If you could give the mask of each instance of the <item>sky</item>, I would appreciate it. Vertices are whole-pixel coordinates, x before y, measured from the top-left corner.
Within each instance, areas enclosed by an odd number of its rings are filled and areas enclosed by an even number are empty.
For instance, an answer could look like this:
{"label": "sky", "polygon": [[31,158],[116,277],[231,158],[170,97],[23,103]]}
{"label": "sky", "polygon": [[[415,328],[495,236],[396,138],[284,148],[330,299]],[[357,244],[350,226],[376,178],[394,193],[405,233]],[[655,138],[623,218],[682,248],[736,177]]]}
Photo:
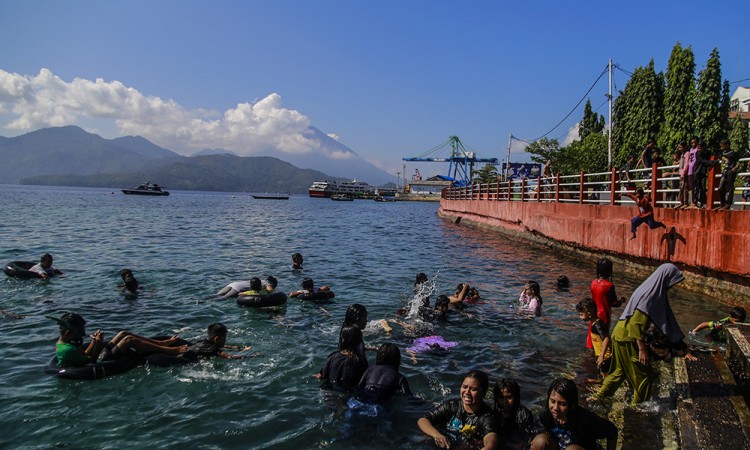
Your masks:
{"label": "sky", "polygon": [[446,163],[406,163],[401,158],[424,155],[456,134],[467,149],[484,158],[506,159],[510,140],[511,162],[529,162],[524,142],[544,136],[566,142],[575,137],[576,122],[581,119],[587,90],[593,109],[607,118],[607,74],[594,85],[610,60],[624,70],[614,70],[615,93],[626,85],[629,73],[653,59],[657,70],[665,70],[674,44],[693,47],[698,71],[702,69],[714,47],[720,52],[723,77],[737,86],[750,86],[750,59],[746,1],[645,1],[617,2],[385,0],[374,2],[343,0],[257,0],[22,1],[0,0],[0,135],[11,137],[49,126],[76,125],[107,138],[137,134],[178,153],[191,154],[206,148],[223,148],[249,156],[272,147],[281,160],[285,154],[313,151],[303,131],[312,125],[392,175],[418,167],[423,175],[447,173]]}

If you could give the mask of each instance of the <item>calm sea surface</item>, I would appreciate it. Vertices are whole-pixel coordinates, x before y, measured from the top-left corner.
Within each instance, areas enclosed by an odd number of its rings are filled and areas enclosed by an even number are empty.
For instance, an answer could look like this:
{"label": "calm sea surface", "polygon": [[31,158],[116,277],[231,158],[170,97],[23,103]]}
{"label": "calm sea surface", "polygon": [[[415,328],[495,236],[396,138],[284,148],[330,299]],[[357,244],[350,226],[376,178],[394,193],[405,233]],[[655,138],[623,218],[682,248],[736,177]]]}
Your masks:
{"label": "calm sea surface", "polygon": [[[26,317],[1,316],[0,349],[0,448],[435,448],[416,428],[416,420],[436,403],[457,396],[461,374],[476,367],[488,371],[492,380],[513,376],[521,381],[524,403],[537,412],[551,380],[560,375],[575,377],[581,388],[594,371],[583,348],[586,329],[575,314],[574,303],[586,296],[594,271],[593,264],[515,242],[490,232],[461,227],[437,218],[437,203],[355,201],[346,203],[298,196],[286,201],[256,200],[247,194],[176,192],[165,198],[128,196],[106,189],[0,186],[0,261],[37,260],[43,252],[50,252],[65,275],[46,281],[0,278],[0,308]],[[397,326],[390,337],[370,322],[364,336],[369,347],[391,340],[403,350],[402,370],[422,405],[394,399],[385,416],[374,419],[350,418],[340,398],[322,393],[312,375],[321,368],[328,354],[336,349],[339,328],[348,305],[359,302],[368,308],[370,320],[396,318],[396,310],[409,304],[416,272],[427,272],[440,293],[449,293],[463,280],[478,288],[484,301],[429,331],[461,344],[448,352],[421,353],[415,362],[403,352],[415,337]],[[251,345],[261,356],[240,360],[219,359],[172,369],[145,366],[99,381],[70,381],[47,376],[42,369],[53,353],[58,326],[44,315],[59,316],[69,310],[85,316],[89,333],[100,328],[108,338],[123,328],[145,335],[177,334],[192,341],[204,338],[206,325],[220,320],[229,328],[228,344]],[[218,302],[205,299],[229,282],[269,274],[277,276],[281,292],[296,290],[304,276],[331,287],[337,295],[334,303],[321,307],[291,299],[284,308],[273,310],[240,309],[233,300]],[[726,307],[678,288],[670,297],[684,332],[704,320],[723,317]],[[542,284],[544,316],[532,320],[517,315],[511,306],[529,278]],[[121,268],[131,268],[143,288],[138,298],[126,298],[117,287]],[[627,297],[643,279],[615,274],[618,293]],[[557,291],[554,280],[563,273],[572,280],[569,291]],[[291,253],[304,254],[304,271],[291,271]]]}

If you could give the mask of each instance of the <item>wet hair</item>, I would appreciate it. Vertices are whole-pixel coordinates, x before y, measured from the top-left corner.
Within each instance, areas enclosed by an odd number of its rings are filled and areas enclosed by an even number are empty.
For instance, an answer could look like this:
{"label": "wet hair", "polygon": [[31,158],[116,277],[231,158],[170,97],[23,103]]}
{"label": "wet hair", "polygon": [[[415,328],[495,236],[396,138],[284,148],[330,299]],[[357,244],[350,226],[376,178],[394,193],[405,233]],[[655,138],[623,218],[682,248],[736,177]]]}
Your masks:
{"label": "wet hair", "polygon": [[77,335],[80,340],[85,332],[85,328],[86,322],[83,317],[76,313],[66,312],[61,317],[58,321],[59,325],[59,330],[61,335],[65,333],[66,331],[70,331]]}
{"label": "wet hair", "polygon": [[293,264],[294,262],[293,267],[294,267],[298,268],[302,266],[303,262],[303,256],[299,253],[293,253],[292,258]]}
{"label": "wet hair", "polygon": [[449,306],[450,302],[450,300],[447,296],[443,295],[439,295],[436,300],[435,303],[435,309],[437,309],[440,307],[445,307]]}
{"label": "wet hair", "polygon": [[597,278],[602,278],[607,280],[611,280],[613,269],[613,264],[611,260],[607,258],[600,258],[596,264],[596,274]]}
{"label": "wet hair", "polygon": [[401,355],[400,350],[395,344],[389,343],[383,343],[379,348],[377,352],[376,361],[376,365],[386,365],[398,370],[400,366],[401,359]]}
{"label": "wet hair", "polygon": [[428,281],[428,276],[424,273],[418,273],[416,276],[415,282],[415,286],[422,284]]}
{"label": "wet hair", "polygon": [[560,288],[565,288],[569,287],[570,283],[569,278],[565,275],[560,275],[557,279],[557,286]]}
{"label": "wet hair", "polygon": [[739,322],[744,322],[746,318],[746,312],[744,308],[738,306],[733,308],[730,312],[730,316],[735,319]]}
{"label": "wet hair", "polygon": [[211,323],[207,329],[207,333],[209,340],[221,336],[226,336],[228,333],[226,326],[221,323]]}
{"label": "wet hair", "polygon": [[[465,284],[466,283],[459,283],[456,288],[455,293],[458,294],[462,291]],[[466,285],[467,287],[468,289],[468,285]]]}
{"label": "wet hair", "polygon": [[467,373],[461,378],[461,384],[467,378],[471,378],[476,379],[479,383],[480,387],[483,392],[483,397],[487,391],[489,387],[489,380],[488,376],[485,371],[477,370],[472,370]]}
{"label": "wet hair", "polygon": [[352,325],[346,325],[341,328],[339,336],[339,350],[346,350],[356,352],[359,346],[362,341],[362,334],[361,330],[357,327]]}
{"label": "wet hair", "polygon": [[266,278],[268,285],[272,286],[272,288],[276,288],[278,284],[278,282],[276,278],[270,275]]}
{"label": "wet hair", "polygon": [[303,289],[308,290],[312,290],[314,287],[314,283],[312,279],[310,278],[306,278],[302,280],[301,285]]}
{"label": "wet hair", "polygon": [[545,410],[549,408],[549,399],[552,393],[555,392],[564,398],[568,404],[569,409],[572,410],[576,408],[578,404],[578,391],[577,387],[573,381],[565,378],[558,378],[553,381],[548,390],[547,397],[547,401],[544,406]]}
{"label": "wet hair", "polygon": [[53,262],[53,258],[51,254],[47,253],[44,253],[40,258],[40,262],[43,262],[41,263],[48,261],[51,263]]}
{"label": "wet hair", "polygon": [[497,404],[502,390],[507,390],[511,394],[519,405],[521,400],[520,390],[520,386],[516,380],[508,378],[503,378],[496,382],[493,388],[494,403]]}
{"label": "wet hair", "polygon": [[261,280],[257,277],[254,277],[250,279],[250,289],[256,291],[260,291],[262,288],[262,284]]}
{"label": "wet hair", "polygon": [[585,313],[589,314],[592,318],[596,317],[596,310],[597,312],[596,303],[590,298],[585,298],[579,302],[576,306],[576,311],[579,313]]}
{"label": "wet hair", "polygon": [[139,285],[138,282],[134,276],[132,271],[129,269],[124,269],[119,273],[125,285],[125,289],[132,293],[136,293]]}
{"label": "wet hair", "polygon": [[540,287],[539,283],[533,280],[529,280],[526,285],[524,289],[525,291],[525,289],[530,287],[537,298],[541,299]]}
{"label": "wet hair", "polygon": [[[347,309],[345,315],[343,327],[348,325],[360,327],[362,324],[362,329],[366,323],[368,313],[366,307],[360,304],[351,304]],[[365,322],[365,324],[360,323]]]}

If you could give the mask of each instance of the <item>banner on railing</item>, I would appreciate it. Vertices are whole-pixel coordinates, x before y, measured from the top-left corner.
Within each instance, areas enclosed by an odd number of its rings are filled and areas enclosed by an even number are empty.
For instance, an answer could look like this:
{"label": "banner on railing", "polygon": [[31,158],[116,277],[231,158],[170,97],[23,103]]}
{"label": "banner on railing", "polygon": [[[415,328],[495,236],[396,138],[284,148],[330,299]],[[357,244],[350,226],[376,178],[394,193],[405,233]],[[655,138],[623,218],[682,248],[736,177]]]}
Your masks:
{"label": "banner on railing", "polygon": [[541,170],[541,164],[537,163],[502,163],[502,168],[507,180],[520,180],[524,178],[536,178],[540,176]]}

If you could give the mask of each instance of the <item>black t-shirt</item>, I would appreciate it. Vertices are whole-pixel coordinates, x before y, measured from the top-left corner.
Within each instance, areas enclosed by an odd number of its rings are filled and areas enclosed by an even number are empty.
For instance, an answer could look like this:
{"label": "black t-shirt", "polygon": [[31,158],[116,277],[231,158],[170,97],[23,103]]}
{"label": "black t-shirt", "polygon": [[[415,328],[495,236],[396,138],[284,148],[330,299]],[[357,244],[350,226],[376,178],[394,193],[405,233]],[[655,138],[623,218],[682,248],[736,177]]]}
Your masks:
{"label": "black t-shirt", "polygon": [[345,392],[352,390],[358,383],[367,368],[367,361],[355,352],[347,355],[342,354],[339,350],[330,354],[324,366],[320,371],[321,377],[324,381],[321,385],[321,388]]}
{"label": "black t-shirt", "polygon": [[584,408],[578,406],[569,414],[569,418],[565,425],[561,425],[557,424],[548,410],[543,411],[540,415],[540,420],[546,431],[557,439],[561,448],[575,444],[581,446],[585,449],[596,450],[597,448],[596,439],[612,439],[617,438],[618,432],[617,427],[610,421],[600,417],[594,413]]}
{"label": "black t-shirt", "polygon": [[466,411],[460,399],[455,399],[443,403],[426,415],[425,416],[436,428],[445,430],[447,435],[453,440],[477,440],[481,441],[487,434],[499,431],[497,418],[493,411],[490,407],[483,403],[479,410],[473,414]]}
{"label": "black t-shirt", "polygon": [[408,396],[412,395],[406,378],[400,373],[392,367],[387,365],[377,365],[368,367],[361,379],[357,387],[356,398],[360,401],[367,403],[382,403],[387,401],[397,390]]}
{"label": "black t-shirt", "polygon": [[181,355],[184,359],[195,360],[201,358],[207,358],[217,356],[222,352],[221,347],[206,339],[189,346],[187,351]]}

